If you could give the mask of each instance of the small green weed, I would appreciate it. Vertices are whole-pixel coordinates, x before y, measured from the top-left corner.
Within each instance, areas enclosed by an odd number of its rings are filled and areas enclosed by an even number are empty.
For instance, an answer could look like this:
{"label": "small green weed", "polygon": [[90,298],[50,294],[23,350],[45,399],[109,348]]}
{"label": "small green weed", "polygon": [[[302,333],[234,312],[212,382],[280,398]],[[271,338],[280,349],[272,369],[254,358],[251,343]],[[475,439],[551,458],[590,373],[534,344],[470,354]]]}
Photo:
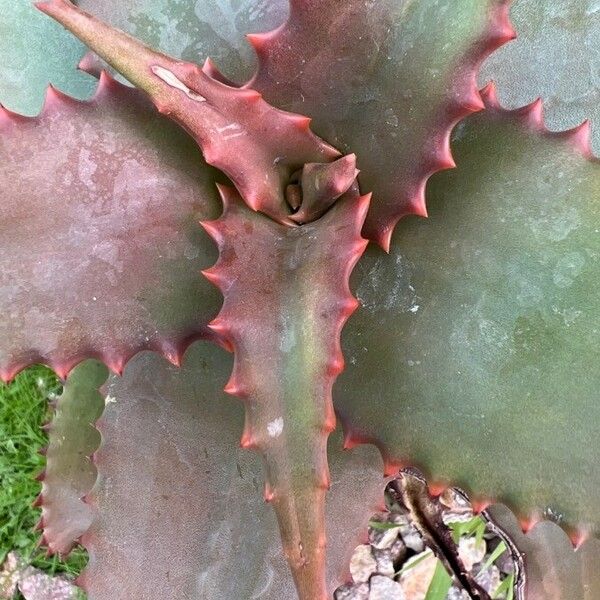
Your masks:
{"label": "small green weed", "polygon": [[44,468],[44,457],[37,453],[48,441],[41,427],[52,414],[47,400],[52,394],[60,393],[60,383],[54,374],[45,367],[35,366],[18,375],[10,385],[0,384],[0,564],[4,561],[6,553],[15,550],[30,564],[50,574],[64,573],[73,577],[78,575],[87,562],[87,552],[77,547],[64,562],[56,557],[46,557],[45,550],[37,547],[39,536],[33,529],[39,518],[40,511],[31,506],[41,487],[34,477]]}

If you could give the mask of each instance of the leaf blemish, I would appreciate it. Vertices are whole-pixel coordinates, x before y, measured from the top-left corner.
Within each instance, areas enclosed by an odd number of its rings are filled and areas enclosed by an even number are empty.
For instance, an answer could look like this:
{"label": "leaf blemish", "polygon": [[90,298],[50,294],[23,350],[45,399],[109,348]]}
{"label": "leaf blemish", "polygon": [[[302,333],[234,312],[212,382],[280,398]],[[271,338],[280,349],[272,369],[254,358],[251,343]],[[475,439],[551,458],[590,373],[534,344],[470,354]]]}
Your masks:
{"label": "leaf blemish", "polygon": [[192,100],[200,102],[205,102],[206,98],[193,91],[173,73],[167,69],[158,65],[151,66],[151,71],[160,79],[170,86],[183,92]]}

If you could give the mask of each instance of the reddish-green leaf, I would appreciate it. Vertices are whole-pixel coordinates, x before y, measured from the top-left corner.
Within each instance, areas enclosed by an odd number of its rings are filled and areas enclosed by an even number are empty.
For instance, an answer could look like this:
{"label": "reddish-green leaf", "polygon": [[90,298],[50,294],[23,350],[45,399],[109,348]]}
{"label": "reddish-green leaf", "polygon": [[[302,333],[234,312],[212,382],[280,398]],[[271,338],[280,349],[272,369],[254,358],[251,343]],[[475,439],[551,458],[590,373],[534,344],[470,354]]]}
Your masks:
{"label": "reddish-green leaf", "polygon": [[545,120],[550,129],[562,130],[573,127],[585,119],[592,121],[593,141],[596,155],[600,155],[600,15],[600,4],[595,0],[553,0],[547,3],[536,0],[520,0],[512,7],[511,16],[519,37],[492,55],[482,68],[481,79],[482,85],[491,79],[497,83],[500,101],[509,108],[522,106],[538,97],[543,98],[545,110]]}
{"label": "reddish-green leaf", "polygon": [[219,294],[199,276],[199,270],[215,261],[215,247],[196,222],[217,215],[219,203],[213,183],[213,171],[204,164],[192,141],[161,117],[138,91],[125,87],[104,76],[93,100],[84,104],[67,98],[50,88],[42,115],[31,120],[0,110],[0,233],[3,251],[0,257],[0,312],[4,315],[0,328],[2,340],[0,373],[7,379],[29,362],[46,362],[63,375],[82,358],[94,355],[119,370],[130,355],[142,348],[159,348],[175,361],[184,343],[191,335],[206,334],[205,324],[218,311]]}
{"label": "reddish-green leaf", "polygon": [[261,210],[279,222],[288,223],[291,210],[286,201],[285,191],[292,175],[306,163],[324,163],[339,157],[339,152],[312,133],[309,127],[310,119],[275,109],[264,101],[259,93],[252,90],[231,87],[215,79],[195,64],[182,62],[150,49],[137,40],[105,24],[89,14],[77,8],[68,0],[51,0],[36,4],[39,8],[63,24],[130,81],[147,93],[159,110],[177,122],[191,134],[201,147],[206,161],[224,172],[234,183],[249,206],[255,210]]}
{"label": "reddish-green leaf", "polygon": [[431,180],[429,221],[407,220],[397,233],[389,256],[371,248],[353,274],[353,288],[364,307],[350,321],[343,338],[348,367],[336,389],[336,407],[346,423],[349,444],[362,440],[377,442],[389,463],[417,463],[436,478],[451,479],[480,494],[507,499],[522,513],[551,511],[572,524],[600,529],[597,500],[600,495],[600,447],[597,442],[600,378],[600,261],[600,164],[590,158],[588,127],[561,134],[549,134],[542,129],[539,102],[515,114],[500,110],[488,89],[488,110],[457,129],[454,149],[461,168]]}
{"label": "reddish-green leaf", "polygon": [[396,0],[291,0],[291,15],[285,26],[267,34],[249,37],[259,56],[259,71],[249,85],[261,91],[269,101],[282,108],[314,117],[315,131],[344,152],[357,154],[363,189],[375,193],[365,228],[366,235],[387,248],[395,224],[401,216],[412,213],[425,214],[424,187],[427,179],[433,172],[453,165],[448,143],[449,132],[458,119],[482,107],[476,87],[475,75],[479,64],[493,49],[514,36],[507,17],[508,3],[504,0],[476,0],[400,2]]}
{"label": "reddish-green leaf", "polygon": [[[232,366],[231,355],[205,342],[197,342],[187,351],[181,369],[177,369],[155,354],[143,353],[133,358],[126,367],[122,378],[113,375],[106,389],[110,401],[98,426],[104,441],[95,458],[100,477],[89,499],[98,515],[84,542],[91,555],[89,566],[81,578],[90,600],[113,600],[117,598],[160,598],[164,600],[218,600],[238,598],[288,599],[294,597],[293,585],[281,548],[274,513],[261,497],[263,477],[258,455],[238,449],[244,420],[242,404],[221,392]],[[374,450],[341,454],[339,436],[331,443],[332,490],[328,496],[329,576],[332,586],[339,584],[360,530],[380,500],[383,484]]]}
{"label": "reddish-green leaf", "polygon": [[78,0],[77,5],[92,13],[101,19],[133,35],[152,47],[191,62],[203,62],[206,57],[211,57],[222,71],[229,77],[241,83],[251,77],[255,56],[245,38],[245,34],[273,29],[283,23],[288,13],[288,0],[241,0],[223,2],[219,0],[191,0],[183,2],[174,2],[170,0]]}
{"label": "reddish-green leaf", "polygon": [[49,443],[46,452],[46,466],[43,476],[42,490],[37,502],[42,508],[41,524],[43,528],[43,542],[52,553],[66,554],[91,524],[92,516],[91,509],[81,500],[92,488],[96,480],[96,469],[90,458],[100,444],[100,436],[93,425],[102,412],[105,403],[99,389],[109,374],[103,363],[91,360],[82,363],[74,369],[56,403],[55,414],[48,431]]}
{"label": "reddish-green leaf", "polygon": [[76,70],[77,63],[85,51],[85,46],[66,32],[57,24],[47,19],[36,10],[31,0],[12,0],[2,4],[2,16],[0,20],[0,103],[10,109],[23,114],[34,115],[38,113],[43,103],[45,91],[50,82],[66,93],[83,99],[92,96],[96,84],[90,77]]}
{"label": "reddish-green leaf", "polygon": [[235,366],[225,390],[244,399],[247,409],[242,445],[262,452],[266,467],[265,499],[273,503],[280,525],[284,549],[302,599],[319,600],[327,596],[324,573],[325,554],[324,501],[329,482],[327,463],[327,437],[336,425],[330,392],[333,382],[344,366],[338,339],[343,324],[356,307],[356,301],[349,292],[347,278],[367,243],[359,236],[369,200],[352,192],[345,194],[321,219],[300,227],[286,227],[248,209],[233,189],[222,189],[225,211],[220,220],[203,224],[219,245],[220,255],[218,263],[204,274],[224,292],[224,305],[210,327],[231,344],[235,351]]}
{"label": "reddish-green leaf", "polygon": [[484,515],[508,537],[507,541],[510,548],[522,563],[523,569],[517,571],[516,584],[518,592],[517,599],[523,598],[527,600],[595,600],[600,597],[600,540],[593,538],[583,542],[575,549],[567,534],[557,525],[549,521],[539,522],[524,534],[517,519],[505,505],[494,505],[485,510]]}

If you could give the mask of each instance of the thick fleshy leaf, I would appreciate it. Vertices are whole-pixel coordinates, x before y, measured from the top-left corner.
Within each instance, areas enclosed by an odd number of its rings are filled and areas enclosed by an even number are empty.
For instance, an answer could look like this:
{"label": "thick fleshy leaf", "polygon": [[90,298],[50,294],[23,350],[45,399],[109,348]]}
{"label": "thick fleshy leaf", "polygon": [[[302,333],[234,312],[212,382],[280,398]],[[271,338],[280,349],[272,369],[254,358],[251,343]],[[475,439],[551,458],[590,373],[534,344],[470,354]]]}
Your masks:
{"label": "thick fleshy leaf", "polygon": [[78,0],[78,5],[103,20],[133,35],[153,48],[159,48],[169,54],[191,62],[203,62],[206,57],[211,57],[222,71],[229,77],[239,82],[247,81],[251,77],[255,56],[244,36],[249,33],[270,30],[283,23],[288,13],[288,0],[187,0],[183,3],[170,0]]}
{"label": "thick fleshy leaf", "polygon": [[235,352],[235,366],[225,390],[242,398],[246,404],[246,422],[241,443],[243,447],[257,449],[263,456],[266,469],[265,499],[273,504],[280,526],[284,551],[293,573],[300,598],[304,600],[326,599],[324,503],[330,480],[327,462],[327,437],[335,427],[335,417],[331,400],[331,386],[343,367],[339,338],[341,328],[358,303],[348,289],[349,274],[367,244],[360,235],[369,200],[350,190],[320,219],[301,227],[289,228],[248,209],[233,188],[221,188],[225,210],[220,220],[202,223],[219,245],[220,256],[216,265],[203,273],[224,293],[223,307],[210,327],[231,344]]}
{"label": "thick fleshy leaf", "polygon": [[59,21],[132,83],[147,93],[160,112],[164,113],[188,131],[200,145],[207,162],[223,171],[237,187],[242,197],[251,208],[262,211],[281,223],[289,223],[290,208],[286,202],[285,191],[293,174],[305,164],[329,162],[339,156],[339,152],[312,133],[309,126],[311,120],[302,116],[281,111],[266,103],[258,92],[229,86],[214,78],[195,64],[182,62],[155,51],[120,30],[115,29],[76,7],[68,0],[49,0],[37,3],[38,8]]}
{"label": "thick fleshy leaf", "polygon": [[213,172],[203,162],[192,141],[154,110],[139,91],[120,85],[104,75],[94,99],[87,104],[71,100],[50,89],[42,115],[29,119],[0,110],[0,244],[0,299],[2,350],[0,357],[1,373],[6,379],[31,362],[46,362],[62,375],[84,357],[101,357],[111,368],[120,369],[128,357],[141,348],[159,348],[175,360],[189,336],[209,333],[204,327],[220,306],[219,295],[198,273],[217,257],[213,244],[197,224],[198,219],[218,215],[219,203],[213,183]]}
{"label": "thick fleshy leaf", "polygon": [[543,132],[540,103],[513,114],[500,110],[488,88],[488,111],[473,117],[457,130],[454,150],[461,168],[433,178],[430,189],[431,218],[427,221],[409,220],[399,228],[389,256],[371,247],[353,274],[352,288],[363,305],[344,331],[343,346],[348,365],[336,388],[336,407],[347,428],[347,442],[375,441],[384,452],[390,469],[394,462],[418,464],[437,478],[447,478],[481,494],[510,501],[520,512],[551,510],[571,523],[599,530],[600,448],[597,442],[600,345],[600,164],[590,158],[587,126],[560,135]]}
{"label": "thick fleshy leaf", "polygon": [[59,25],[48,20],[36,10],[31,0],[3,0],[0,8],[2,15],[0,22],[0,103],[10,109],[23,114],[34,115],[38,113],[43,103],[46,89],[50,82],[66,93],[82,99],[89,98],[95,89],[95,82],[85,74],[77,71],[75,67],[85,51],[85,46],[62,29]]}
{"label": "thick fleshy leaf", "polygon": [[593,538],[584,542],[575,549],[566,533],[555,523],[548,521],[539,522],[524,535],[516,516],[505,505],[493,505],[484,512],[485,516],[504,533],[508,535],[509,546],[522,562],[524,568],[517,579],[517,600],[595,600],[600,597],[600,540]]}
{"label": "thick fleshy leaf", "polygon": [[46,465],[42,481],[42,490],[37,502],[42,508],[41,525],[43,529],[43,542],[52,553],[67,554],[92,522],[92,511],[81,499],[94,487],[97,472],[90,458],[100,444],[100,435],[93,425],[102,413],[104,406],[104,398],[98,390],[108,377],[108,371],[103,364],[89,359],[75,368],[64,386],[63,392],[56,402],[55,414],[48,431],[49,443],[46,452]]}
{"label": "thick fleshy leaf", "polygon": [[[187,351],[181,369],[176,369],[159,356],[149,353],[137,355],[126,366],[123,377],[112,376],[106,389],[111,400],[99,425],[104,441],[95,458],[100,475],[97,486],[88,498],[99,515],[83,541],[90,553],[90,563],[81,580],[90,600],[112,600],[120,598],[179,600],[184,597],[193,600],[251,599],[274,600],[294,598],[293,583],[283,556],[274,513],[262,498],[262,469],[257,455],[238,448],[243,425],[243,405],[221,391],[232,366],[231,355],[205,342],[197,342]],[[362,448],[360,453],[340,453],[340,438],[332,439],[332,487],[329,496],[329,577],[333,585],[339,583],[357,537],[380,498],[384,486],[375,449]]]}
{"label": "thick fleshy leaf", "polygon": [[501,0],[426,0],[418,2],[400,2],[396,0],[290,0],[291,14],[285,26],[268,34],[249,37],[259,56],[259,71],[249,85],[263,93],[266,99],[281,108],[313,117],[315,131],[344,152],[357,154],[363,189],[374,194],[365,229],[366,235],[387,248],[395,222],[404,214],[425,214],[424,189],[426,180],[433,172],[453,165],[448,140],[452,126],[469,112],[481,108],[475,78],[479,64],[493,49],[512,38],[513,32],[507,18],[508,2]]}
{"label": "thick fleshy leaf", "polygon": [[544,101],[546,123],[551,129],[562,130],[575,126],[585,119],[591,119],[593,126],[593,144],[596,155],[600,155],[600,5],[597,0],[553,0],[547,3],[536,0],[518,0],[512,9],[511,17],[518,33],[518,39],[508,44],[490,57],[483,66],[480,78],[482,85],[490,79],[496,80],[500,100],[504,106],[517,108],[540,96]]}

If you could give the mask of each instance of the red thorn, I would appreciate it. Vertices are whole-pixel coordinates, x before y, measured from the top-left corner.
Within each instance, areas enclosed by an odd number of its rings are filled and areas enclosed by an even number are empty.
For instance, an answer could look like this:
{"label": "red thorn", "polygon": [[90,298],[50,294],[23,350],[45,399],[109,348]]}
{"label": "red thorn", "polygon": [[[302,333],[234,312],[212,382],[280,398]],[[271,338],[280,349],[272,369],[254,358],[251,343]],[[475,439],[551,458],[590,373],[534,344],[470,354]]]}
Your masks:
{"label": "red thorn", "polygon": [[217,287],[220,287],[220,283],[222,282],[222,276],[218,270],[215,270],[213,266],[212,268],[201,270],[202,275],[210,282]]}
{"label": "red thorn", "polygon": [[310,129],[310,125],[312,120],[311,118],[303,115],[289,114],[288,117],[292,124],[302,131],[306,131]]}
{"label": "red thorn", "polygon": [[233,396],[242,397],[246,396],[243,386],[239,385],[233,375],[224,387],[223,391],[228,394]]}
{"label": "red thorn", "polygon": [[472,112],[478,112],[484,109],[485,105],[475,84],[466,96],[461,100],[461,104],[467,111]]}
{"label": "red thorn", "polygon": [[265,484],[264,495],[264,500],[269,503],[273,501],[275,497],[275,493],[273,489],[271,488],[269,484]]}
{"label": "red thorn", "polygon": [[38,508],[42,506],[44,502],[43,494],[41,492],[35,499],[33,502],[31,506],[34,508]]}
{"label": "red thorn", "polygon": [[543,129],[544,125],[543,112],[543,103],[541,98],[538,98],[531,103],[526,109],[526,115],[529,122],[531,126],[538,130]]}
{"label": "red thorn", "polygon": [[221,233],[216,221],[200,221],[199,223],[210,237],[216,242],[219,243],[221,239]]}
{"label": "red thorn", "polygon": [[[429,217],[428,216],[424,191],[423,189],[412,199],[409,205],[410,207],[411,214],[425,218]],[[388,244],[387,251],[389,251],[389,242]],[[390,239],[392,232],[390,229]],[[425,184],[423,183],[423,188]]]}
{"label": "red thorn", "polygon": [[34,479],[39,482],[43,482],[45,480],[46,476],[46,469],[43,469],[37,476],[36,475]]}
{"label": "red thorn", "polygon": [[48,446],[44,446],[38,450],[38,454],[43,455],[41,456],[46,456],[48,451]]}
{"label": "red thorn", "polygon": [[49,422],[41,425],[41,429],[46,433],[50,432],[52,429],[52,424],[53,423]]}
{"label": "red thorn", "polygon": [[216,333],[223,335],[229,333],[230,329],[226,324],[216,319],[210,323],[206,326]]}
{"label": "red thorn", "polygon": [[335,357],[329,362],[327,370],[328,375],[333,376],[331,377],[336,377],[343,371],[345,366],[343,357],[340,353],[339,355]]}
{"label": "red thorn", "polygon": [[591,125],[590,121],[586,119],[581,124],[574,128],[565,132],[567,137],[576,147],[580,149],[585,156],[590,157],[592,156],[591,137]]}
{"label": "red thorn", "polygon": [[479,91],[480,95],[484,102],[485,108],[500,108],[497,93],[497,89],[495,81],[491,80]]}
{"label": "red thorn", "polygon": [[45,526],[44,519],[45,518],[41,517],[34,527],[33,530],[36,531],[43,531],[43,530]]}
{"label": "red thorn", "polygon": [[343,445],[343,449],[346,450],[350,450],[359,445],[359,441],[355,440],[350,431],[346,431],[345,433],[344,431]]}
{"label": "red thorn", "polygon": [[249,88],[244,88],[239,90],[238,97],[246,101],[251,102],[256,102],[262,99],[263,97],[261,93],[253,89]]}
{"label": "red thorn", "polygon": [[250,33],[245,36],[247,40],[257,53],[258,54],[263,53],[266,46],[271,36],[270,34],[266,33]]}
{"label": "red thorn", "polygon": [[256,448],[256,444],[250,432],[244,429],[242,436],[240,440],[240,446],[244,449],[251,449]]}

